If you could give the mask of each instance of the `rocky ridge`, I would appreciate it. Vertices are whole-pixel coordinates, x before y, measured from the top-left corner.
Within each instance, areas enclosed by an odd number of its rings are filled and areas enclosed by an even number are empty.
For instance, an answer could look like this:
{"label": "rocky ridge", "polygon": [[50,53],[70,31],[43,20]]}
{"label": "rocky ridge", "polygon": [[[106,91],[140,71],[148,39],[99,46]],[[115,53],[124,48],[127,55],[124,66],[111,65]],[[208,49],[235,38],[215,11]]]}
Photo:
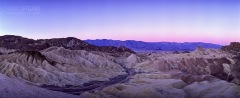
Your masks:
{"label": "rocky ridge", "polygon": [[36,40],[25,38],[20,36],[10,35],[6,35],[4,36],[0,36],[0,47],[6,48],[9,49],[14,49],[20,51],[38,51],[49,48],[50,47],[55,46],[59,47],[63,47],[67,49],[74,50],[80,50],[95,51],[99,51],[104,52],[115,53],[116,55],[120,55],[117,53],[125,52],[134,53],[134,51],[122,46],[117,47],[109,46],[103,46],[101,47],[89,44],[76,38],[72,37],[62,38],[44,39],[40,39]]}
{"label": "rocky ridge", "polygon": [[240,43],[238,42],[231,42],[230,45],[224,46],[220,49],[233,53],[240,55]]}

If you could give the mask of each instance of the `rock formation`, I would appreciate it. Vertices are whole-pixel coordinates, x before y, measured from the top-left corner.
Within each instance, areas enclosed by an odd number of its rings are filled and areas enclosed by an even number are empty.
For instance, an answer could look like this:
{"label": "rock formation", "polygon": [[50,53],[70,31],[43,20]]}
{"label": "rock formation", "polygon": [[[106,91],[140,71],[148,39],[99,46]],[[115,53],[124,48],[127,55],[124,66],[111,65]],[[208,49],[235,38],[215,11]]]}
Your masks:
{"label": "rock formation", "polygon": [[[174,98],[217,97],[221,97],[236,98],[240,97],[240,80],[239,76],[240,72],[240,57],[236,52],[239,48],[238,43],[232,43],[228,46],[225,46],[221,49],[209,49],[197,47],[195,51],[189,52],[142,52],[136,53],[129,49],[124,47],[102,46],[101,47],[92,45],[72,37],[36,40],[25,38],[18,36],[8,36],[0,36],[0,93],[1,93],[0,97],[15,97],[19,95],[19,97],[47,97],[51,96],[56,97],[70,97],[103,98],[144,98],[149,97],[154,98],[165,97]],[[22,90],[22,95],[18,94]]]}
{"label": "rock formation", "polygon": [[50,98],[54,97],[59,98],[81,98],[80,96],[76,96],[60,92],[52,91],[37,87],[26,84],[18,80],[9,78],[2,74],[0,74],[0,97],[3,98]]}
{"label": "rock formation", "polygon": [[97,80],[100,81],[105,81],[109,78],[124,74],[126,74],[121,66],[101,56],[93,54],[87,51],[83,50],[69,50],[64,48],[52,47],[40,52],[34,51],[16,52],[9,54],[1,56],[0,59],[3,62],[0,62],[1,68],[0,72],[7,75],[7,76],[25,80],[32,83],[40,85],[41,84],[55,85],[59,86],[66,85],[79,85],[84,83],[84,82]]}
{"label": "rock formation", "polygon": [[144,98],[148,97],[155,98],[186,98],[200,98],[198,97],[205,98],[223,97],[226,98],[236,98],[240,97],[240,87],[232,83],[229,83],[225,81],[216,79],[215,80],[198,82],[193,83],[188,85],[183,81],[179,79],[171,79],[171,75],[164,73],[155,73],[153,74],[142,74],[134,76],[129,82],[125,83],[118,84],[107,87],[100,91],[96,91],[92,93],[88,92],[84,92],[81,96],[83,97],[92,98],[103,98],[101,97],[108,98]]}
{"label": "rock formation", "polygon": [[238,42],[231,42],[230,45],[224,46],[222,48],[223,50],[231,52],[238,53],[240,52],[240,43]]}
{"label": "rock formation", "polygon": [[104,46],[100,47],[98,46],[92,45],[73,37],[63,38],[44,39],[35,40],[26,38],[19,36],[10,35],[6,35],[4,36],[0,36],[0,47],[3,47],[9,49],[13,49],[21,51],[39,51],[53,46],[62,47],[72,50],[82,50],[93,51],[97,51],[113,53],[117,53],[126,52],[133,53],[135,52],[125,47],[120,46],[122,47]]}

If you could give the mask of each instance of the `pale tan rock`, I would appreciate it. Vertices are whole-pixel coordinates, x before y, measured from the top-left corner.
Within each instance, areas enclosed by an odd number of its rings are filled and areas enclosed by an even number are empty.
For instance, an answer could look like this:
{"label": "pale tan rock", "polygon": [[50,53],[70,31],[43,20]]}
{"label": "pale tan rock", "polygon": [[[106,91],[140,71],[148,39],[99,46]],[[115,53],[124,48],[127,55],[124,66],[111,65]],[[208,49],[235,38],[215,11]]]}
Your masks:
{"label": "pale tan rock", "polygon": [[109,94],[115,96],[119,98],[159,98],[163,97],[174,98],[184,98],[186,97],[186,93],[182,90],[178,88],[185,86],[185,83],[180,80],[168,79],[144,79],[143,82],[132,82],[124,84],[119,84],[109,87],[103,89],[103,92],[107,94]]}
{"label": "pale tan rock", "polygon": [[208,81],[204,81],[202,82],[197,82],[187,86],[183,88],[189,95],[190,93],[190,98],[201,98],[199,97],[204,98],[239,98],[240,96],[240,87],[232,83],[229,83],[225,81],[214,81],[210,82]]}
{"label": "pale tan rock", "polygon": [[11,53],[17,51],[13,49],[8,49],[3,47],[0,47],[0,53],[5,54]]}
{"label": "pale tan rock", "polygon": [[18,80],[14,79],[12,79],[2,74],[0,74],[0,97],[3,98],[80,98],[80,96],[72,95],[60,92],[52,91],[37,87],[29,85],[26,84]]}
{"label": "pale tan rock", "polygon": [[6,74],[7,76],[28,82],[38,85],[42,85],[43,84],[60,86],[69,85],[80,85],[86,82],[95,80],[102,81],[106,81],[110,78],[125,74],[124,69],[118,64],[104,57],[88,52],[84,50],[70,50],[58,47],[53,47],[40,52],[18,52],[0,56],[0,60],[3,62],[0,62],[0,73]]}
{"label": "pale tan rock", "polygon": [[[167,98],[183,98],[187,97],[187,94],[181,89],[187,84],[182,81],[183,80],[175,79],[169,79],[168,80],[169,76],[168,74],[156,73],[154,74],[145,74],[147,75],[142,74],[138,74],[132,77],[132,78],[129,82],[125,83],[118,84],[107,87],[100,91],[97,91],[93,93],[86,92],[81,95],[82,96],[86,97],[90,97],[94,98],[93,96],[99,96],[97,98],[100,96],[104,97],[105,96],[113,96],[119,98],[160,98],[164,97],[163,98],[169,97]],[[161,76],[156,76],[159,75]]]}
{"label": "pale tan rock", "polygon": [[231,73],[231,68],[229,64],[222,64],[222,65],[224,69],[223,71],[227,74],[230,75]]}

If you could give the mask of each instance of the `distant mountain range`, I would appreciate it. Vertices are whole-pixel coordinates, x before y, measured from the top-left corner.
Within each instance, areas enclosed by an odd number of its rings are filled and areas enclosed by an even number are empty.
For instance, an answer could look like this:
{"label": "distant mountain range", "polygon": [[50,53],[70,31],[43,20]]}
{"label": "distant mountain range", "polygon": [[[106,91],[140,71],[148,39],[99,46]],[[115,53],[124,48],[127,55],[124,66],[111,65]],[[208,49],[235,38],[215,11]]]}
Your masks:
{"label": "distant mountain range", "polygon": [[118,40],[99,39],[95,40],[82,40],[72,37],[63,38],[43,39],[35,40],[19,36],[11,35],[3,35],[5,36],[0,36],[0,47],[3,47],[9,49],[16,49],[22,51],[37,51],[45,49],[53,46],[62,47],[73,50],[85,50],[92,51],[113,52],[113,53],[120,52],[124,52],[129,51],[127,52],[133,53],[133,51],[138,51],[136,52],[143,51],[191,51],[195,50],[196,47],[199,46],[203,48],[211,48],[218,49],[222,47],[221,45],[199,42],[187,42],[183,43],[169,42],[147,42],[131,40],[122,41]]}
{"label": "distant mountain range", "polygon": [[195,50],[196,47],[199,46],[203,48],[211,48],[218,49],[222,47],[221,45],[209,43],[197,42],[186,42],[182,43],[170,42],[147,42],[131,40],[122,41],[118,40],[101,39],[98,39],[94,40],[83,40],[86,42],[90,44],[91,44],[99,46],[117,46],[115,47],[123,46],[131,49],[135,51],[191,51]]}

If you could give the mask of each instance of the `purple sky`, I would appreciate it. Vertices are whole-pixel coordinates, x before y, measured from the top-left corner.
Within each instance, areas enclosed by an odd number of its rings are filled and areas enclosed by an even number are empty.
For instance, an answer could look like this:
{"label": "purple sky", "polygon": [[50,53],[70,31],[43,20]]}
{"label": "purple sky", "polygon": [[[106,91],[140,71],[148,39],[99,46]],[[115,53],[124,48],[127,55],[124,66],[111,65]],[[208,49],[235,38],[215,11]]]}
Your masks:
{"label": "purple sky", "polygon": [[0,0],[0,35],[11,34],[37,39],[44,38],[69,37],[70,36],[82,39],[103,39],[130,40],[138,40],[150,42],[164,41],[175,42],[204,42],[215,43],[224,45],[234,41],[240,42],[240,0]]}

